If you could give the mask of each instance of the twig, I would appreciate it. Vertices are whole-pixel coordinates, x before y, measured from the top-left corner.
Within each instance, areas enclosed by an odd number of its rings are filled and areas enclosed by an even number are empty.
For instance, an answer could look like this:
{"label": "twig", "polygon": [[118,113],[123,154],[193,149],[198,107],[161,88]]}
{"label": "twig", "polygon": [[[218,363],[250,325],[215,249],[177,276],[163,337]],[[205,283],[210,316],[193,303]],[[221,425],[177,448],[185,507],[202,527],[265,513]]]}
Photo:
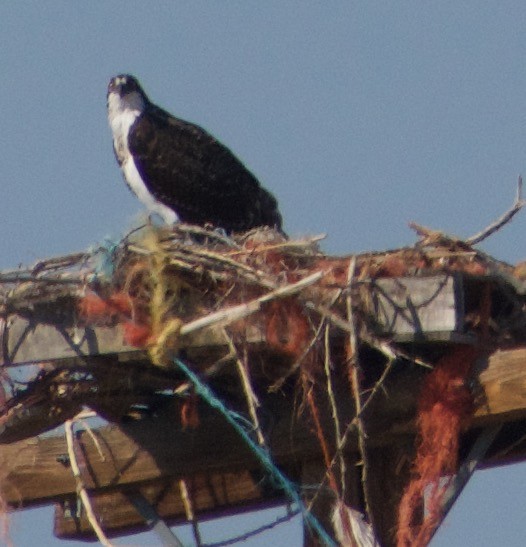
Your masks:
{"label": "twig", "polygon": [[81,419],[79,420],[92,440],[96,448],[102,462],[105,462],[106,460],[104,453],[103,453],[101,445],[99,439],[97,438],[89,424],[88,424],[85,420]]}
{"label": "twig", "polygon": [[99,523],[95,514],[81,475],[76,456],[74,447],[73,426],[74,420],[67,420],[64,424],[65,430],[65,434],[70,464],[76,483],[77,492],[85,509],[87,518],[101,544],[106,547],[112,547],[113,545],[106,536]]}
{"label": "twig", "polygon": [[[367,398],[362,406],[361,414],[363,415],[364,412],[371,402],[376,395],[377,392],[382,388],[385,381],[387,377],[391,371],[393,365],[397,358],[397,355],[392,354],[387,363],[382,374],[371,390]],[[340,447],[337,448],[340,450]]]}
{"label": "twig", "polygon": [[328,547],[336,546],[334,541],[319,522],[318,518],[307,510],[295,486],[274,463],[267,451],[257,444],[253,440],[239,421],[239,415],[231,412],[213,393],[186,364],[176,357],[174,357],[173,362],[193,383],[196,391],[212,408],[219,411],[224,418],[234,429],[243,440],[259,462],[275,482],[284,492],[291,502],[295,503],[299,508],[306,524],[318,535],[321,542]]}
{"label": "twig", "polygon": [[185,510],[186,515],[187,519],[191,523],[193,531],[195,542],[198,547],[202,546],[201,533],[200,535],[199,525],[198,521],[193,510],[193,505],[187,485],[185,479],[179,480],[179,485],[181,496]]}
{"label": "twig", "polygon": [[232,339],[228,334],[225,329],[223,329],[230,351],[235,354],[236,365],[244,390],[249,412],[260,446],[266,446],[265,438],[261,429],[257,413],[257,408],[261,405],[252,387],[249,375],[245,364],[247,360],[242,361]]}
{"label": "twig", "polygon": [[319,339],[321,334],[322,329],[326,322],[324,317],[322,318],[313,335],[307,347],[303,350],[301,354],[296,360],[289,368],[287,372],[280,378],[271,385],[268,389],[269,393],[277,392],[282,387],[286,380],[298,370],[303,362],[305,358],[312,349]]}
{"label": "twig", "polygon": [[55,284],[78,285],[83,283],[83,280],[63,277],[38,277],[25,272],[22,272],[18,274],[0,274],[0,283],[24,283],[29,282],[47,284]]}
{"label": "twig", "polygon": [[[332,322],[338,322],[339,318],[329,309],[340,297],[343,291],[340,288],[336,293],[327,306],[318,305],[309,300],[305,300],[300,297],[299,299],[307,309],[316,311],[322,318],[312,337],[310,342],[301,354],[291,366],[285,375],[271,385],[268,389],[269,392],[274,392],[281,388],[285,381],[298,370],[307,355],[318,341],[320,337],[322,329],[328,319]],[[348,332],[348,326],[346,322],[342,320],[341,321],[345,326],[344,330]]]}
{"label": "twig", "polygon": [[507,211],[498,219],[483,230],[467,239],[464,241],[469,245],[474,245],[479,243],[497,231],[503,226],[512,220],[512,219],[526,204],[526,200],[523,199],[522,194],[522,189],[523,185],[522,176],[518,176],[517,193],[515,201],[512,207]]}
{"label": "twig", "polygon": [[[392,347],[389,343],[374,336],[370,333],[362,332],[361,337],[362,340],[382,353],[389,359],[395,357],[404,358],[428,369],[433,369],[434,367],[416,356],[410,356],[405,352],[398,348]],[[316,311],[330,322],[336,327],[349,334],[352,332],[352,324],[333,312],[327,307],[323,305],[318,305],[309,301],[304,304],[307,308]],[[367,283],[371,282],[368,279]],[[363,280],[359,282],[364,283]]]}
{"label": "twig", "polygon": [[68,255],[57,257],[39,261],[31,267],[30,271],[35,276],[45,271],[49,270],[62,269],[78,265],[81,262],[90,258],[90,254],[85,252],[78,253],[75,253]]}
{"label": "twig", "polygon": [[357,421],[365,411],[376,395],[378,391],[382,388],[385,381],[390,372],[397,357],[395,354],[391,354],[391,358],[389,358],[387,363],[381,376],[375,384],[369,395],[363,404],[360,415],[355,416],[353,420],[348,424],[340,442],[337,447],[334,455],[327,470],[324,478],[320,484],[317,492],[310,501],[308,507],[309,511],[311,509],[321,489],[329,478],[332,469],[337,462],[340,454],[344,449],[351,433],[357,426]]}
{"label": "twig", "polygon": [[263,244],[258,247],[249,249],[245,248],[238,250],[232,251],[228,253],[230,256],[259,254],[273,250],[279,249],[282,250],[289,248],[293,249],[303,247],[307,247],[326,238],[326,234],[322,234],[310,237],[305,239],[295,240],[289,240],[277,243]]}
{"label": "twig", "polygon": [[[330,331],[328,324],[325,328],[325,372],[327,380],[327,390],[333,418],[336,438],[338,446],[340,444],[342,439],[340,425],[340,421],[333,387],[330,363],[330,339],[329,335]],[[346,465],[345,458],[342,450],[339,452],[340,472],[340,492],[338,493],[338,497],[343,500],[345,497]]]}
{"label": "twig", "polygon": [[220,310],[186,324],[181,327],[180,336],[219,324],[226,325],[244,318],[257,312],[261,309],[262,305],[273,300],[292,295],[317,282],[323,277],[324,273],[320,271],[310,275],[295,283],[281,287],[247,303]]}
{"label": "twig", "polygon": [[364,424],[362,418],[362,405],[360,383],[360,378],[362,371],[359,361],[358,348],[358,340],[356,326],[354,320],[354,315],[352,295],[352,286],[356,268],[356,257],[354,256],[349,262],[347,279],[348,291],[346,300],[347,316],[350,325],[349,338],[349,350],[352,361],[348,363],[351,368],[351,381],[356,411],[356,416],[355,420],[358,431],[358,446],[362,461],[361,484],[362,482],[365,506],[365,511],[371,523],[372,517],[370,506],[367,485],[367,476],[368,470],[366,448],[366,433]]}
{"label": "twig", "polygon": [[[211,365],[204,370],[201,375],[205,378],[209,378],[220,372],[226,364],[230,363],[234,359],[236,358],[237,354],[229,350],[229,353],[224,356],[220,358]],[[189,380],[178,385],[173,391],[175,395],[181,395],[188,391],[193,385]]]}
{"label": "twig", "polygon": [[237,242],[227,236],[222,234],[218,231],[213,229],[209,230],[209,229],[190,224],[178,223],[172,228],[172,232],[166,235],[166,239],[177,239],[177,232],[184,234],[190,234],[199,236],[203,236],[207,238],[216,240],[229,246],[234,247],[238,246]]}
{"label": "twig", "polygon": [[[264,272],[230,258],[224,254],[206,249],[201,249],[197,247],[191,247],[180,245],[172,248],[164,242],[163,249],[169,254],[168,261],[171,266],[181,269],[191,271],[195,271],[197,266],[204,267],[211,277],[218,277],[222,279],[229,279],[228,272],[236,272],[239,277],[249,282],[258,284],[268,289],[275,289],[276,285],[273,278]],[[137,254],[143,256],[151,255],[152,251],[146,247],[135,244],[129,244],[128,249]]]}
{"label": "twig", "polygon": [[[366,485],[367,481],[367,464],[365,443],[366,435],[363,423],[361,418],[364,410],[364,405],[362,405],[359,379],[361,371],[358,359],[358,337],[354,317],[352,297],[352,289],[356,268],[356,258],[354,255],[349,262],[347,280],[347,285],[348,291],[346,300],[347,322],[342,321],[349,336],[349,357],[347,361],[351,369],[350,377],[351,385],[355,402],[356,412],[355,417],[347,427],[343,436],[337,434],[337,448],[335,453],[327,468],[325,476],[316,493],[310,501],[308,507],[310,511],[322,487],[327,479],[330,485],[333,481],[332,469],[336,461],[341,461],[344,447],[351,429],[358,428],[358,444],[362,462],[361,482],[362,482],[365,504],[366,513],[371,521],[370,505],[368,498]],[[373,390],[373,392],[367,401],[367,404],[377,391]],[[345,481],[345,476],[344,474],[341,481]]]}
{"label": "twig", "polygon": [[389,361],[393,361],[398,358],[404,359],[425,368],[432,370],[434,366],[415,355],[411,355],[397,347],[394,347],[386,341],[381,340],[369,333],[365,332],[361,334],[361,339],[369,345],[382,353]]}
{"label": "twig", "polygon": [[320,316],[324,317],[335,326],[339,328],[345,332],[349,333],[350,327],[349,323],[344,319],[341,318],[328,307],[320,304],[316,304],[311,301],[305,302],[305,307],[312,310],[317,312]]}
{"label": "twig", "polygon": [[433,238],[437,239],[441,238],[454,239],[450,237],[439,231],[435,230],[429,228],[416,223],[417,222],[409,222],[409,227],[417,233],[417,235],[423,238]]}
{"label": "twig", "polygon": [[[257,279],[263,282],[270,283],[272,288],[276,288],[272,279],[268,278],[266,273],[255,269],[251,266],[241,263],[223,254],[206,249],[202,249],[195,247],[190,248],[186,247],[182,247],[178,249],[178,253],[186,257],[190,257],[194,260],[199,258],[207,260],[207,263],[215,265],[215,266],[220,265],[221,268],[229,267],[236,271],[240,271],[246,275],[254,276]],[[175,251],[171,249],[167,249],[171,254],[175,254]]]}

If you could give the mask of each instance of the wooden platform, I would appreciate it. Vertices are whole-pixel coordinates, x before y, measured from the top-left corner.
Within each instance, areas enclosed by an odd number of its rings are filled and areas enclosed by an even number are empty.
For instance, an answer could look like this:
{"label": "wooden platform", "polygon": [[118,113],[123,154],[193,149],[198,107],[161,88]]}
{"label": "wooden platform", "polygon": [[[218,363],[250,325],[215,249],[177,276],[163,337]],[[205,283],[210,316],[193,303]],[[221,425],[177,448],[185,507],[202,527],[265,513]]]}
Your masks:
{"label": "wooden platform", "polygon": [[[348,343],[357,325],[348,316],[349,299],[334,299],[340,289],[325,280],[327,265],[319,278],[296,294],[317,336],[318,358],[298,365],[298,357],[269,342],[268,324],[259,307],[234,323],[226,317],[180,338],[178,356],[205,380],[232,411],[249,415],[237,362],[241,354],[260,405],[258,414],[271,459],[297,484],[326,481],[326,456],[305,405],[305,377],[312,384],[320,421],[330,453],[335,454],[334,403],[342,430],[349,429],[344,449],[348,467],[346,503],[365,514],[364,487],[372,507],[376,535],[384,545],[393,545],[397,507],[414,459],[416,403],[421,383],[439,358],[458,345],[474,346],[481,350],[469,382],[475,405],[474,414],[460,441],[461,459],[469,453],[480,432],[499,425],[500,431],[478,464],[488,467],[526,460],[526,316],[523,311],[523,297],[506,275],[485,272],[482,276],[460,271],[357,279],[353,288],[360,326],[357,350],[362,376],[360,380],[367,406],[360,416],[367,428],[366,450],[370,469],[366,485],[355,464],[363,457],[363,439],[355,426],[356,402],[351,395],[348,377]],[[77,425],[76,448],[83,479],[104,529],[111,535],[140,529],[144,521],[130,500],[139,491],[168,523],[186,520],[185,498],[189,495],[197,518],[225,515],[286,502],[284,492],[270,481],[254,454],[218,413],[201,400],[198,406],[199,426],[190,428],[182,419],[191,391],[177,366],[162,368],[152,365],[145,351],[124,344],[123,324],[93,325],[79,323],[76,305],[79,290],[72,284],[71,297],[55,296],[52,304],[25,306],[19,290],[17,303],[3,319],[1,364],[10,381],[21,382],[8,393],[0,423],[1,497],[14,509],[56,503],[55,533],[58,537],[81,538],[92,533],[84,514],[76,512],[76,483],[70,469],[65,438],[59,431],[50,436],[40,436],[88,406],[109,422],[89,431]],[[313,508],[327,530],[332,497],[321,495]],[[480,327],[484,297],[490,313],[485,330]],[[286,320],[281,331],[285,340],[291,333]],[[306,377],[299,367],[309,366]],[[313,536],[305,544],[318,544]],[[260,298],[259,292],[247,300]]]}

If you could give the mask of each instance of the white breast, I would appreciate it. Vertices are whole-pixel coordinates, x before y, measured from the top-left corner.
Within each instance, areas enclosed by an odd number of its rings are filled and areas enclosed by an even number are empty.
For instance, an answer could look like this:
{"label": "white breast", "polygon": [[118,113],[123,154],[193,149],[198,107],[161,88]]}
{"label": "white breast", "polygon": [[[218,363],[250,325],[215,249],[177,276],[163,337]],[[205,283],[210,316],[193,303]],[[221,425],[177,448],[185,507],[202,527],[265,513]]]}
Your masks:
{"label": "white breast", "polygon": [[142,179],[137,169],[134,161],[132,155],[128,152],[127,156],[121,165],[122,170],[126,181],[132,191],[136,194],[138,198],[147,208],[152,213],[156,213],[168,224],[172,224],[177,221],[178,217],[174,211],[156,199],[147,188]]}
{"label": "white breast", "polygon": [[116,93],[110,93],[108,97],[108,117],[113,136],[115,151],[126,181],[128,185],[150,212],[158,214],[166,223],[171,224],[177,220],[177,216],[174,211],[159,201],[150,193],[137,169],[132,155],[129,150],[128,143],[128,135],[131,127],[144,108],[144,101],[138,93],[131,93],[122,98]]}

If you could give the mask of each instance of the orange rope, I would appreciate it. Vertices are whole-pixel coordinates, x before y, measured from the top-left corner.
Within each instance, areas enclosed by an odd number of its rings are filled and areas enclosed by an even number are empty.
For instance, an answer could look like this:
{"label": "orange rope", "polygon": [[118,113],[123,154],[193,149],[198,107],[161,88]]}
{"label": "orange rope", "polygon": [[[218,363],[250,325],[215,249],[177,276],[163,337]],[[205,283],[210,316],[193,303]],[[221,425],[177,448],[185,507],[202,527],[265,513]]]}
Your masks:
{"label": "orange rope", "polygon": [[324,435],[319,414],[319,411],[315,401],[312,386],[307,392],[307,399],[314,422],[316,434],[321,447],[327,471],[328,479],[330,487],[337,493],[338,489],[336,480],[331,468],[331,458],[328,445]]}
{"label": "orange rope", "polygon": [[[417,415],[417,426],[419,433],[419,443],[414,468],[414,476],[408,485],[400,502],[398,519],[397,542],[398,547],[423,546],[428,544],[441,519],[443,497],[458,468],[458,454],[460,433],[467,420],[471,417],[473,410],[472,396],[466,384],[473,364],[483,348],[489,344],[489,320],[491,316],[491,286],[488,282],[483,289],[479,309],[479,346],[459,346],[439,361],[434,369],[425,379],[419,397]],[[424,495],[427,499],[424,507]]]}
{"label": "orange rope", "polygon": [[422,387],[418,402],[417,425],[419,433],[419,443],[413,472],[414,476],[406,488],[400,503],[398,520],[397,543],[398,547],[411,547],[427,545],[441,518],[441,505],[443,496],[457,469],[458,461],[459,436],[463,425],[472,413],[472,398],[466,384],[471,367],[478,354],[478,348],[471,346],[459,346],[440,360],[433,371],[427,376]]}

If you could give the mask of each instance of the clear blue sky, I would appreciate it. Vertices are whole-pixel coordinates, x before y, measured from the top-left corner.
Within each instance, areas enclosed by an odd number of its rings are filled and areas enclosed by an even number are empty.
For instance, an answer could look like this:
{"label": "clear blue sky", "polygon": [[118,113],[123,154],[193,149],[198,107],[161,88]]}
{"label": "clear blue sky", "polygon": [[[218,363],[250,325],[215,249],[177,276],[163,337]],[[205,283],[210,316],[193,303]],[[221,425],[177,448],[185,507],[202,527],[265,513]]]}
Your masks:
{"label": "clear blue sky", "polygon": [[[42,257],[83,249],[107,236],[119,237],[142,208],[125,187],[113,156],[105,109],[105,91],[110,76],[129,71],[138,77],[153,100],[175,114],[201,124],[227,144],[278,198],[289,235],[327,233],[326,251],[336,253],[380,250],[414,243],[409,220],[467,237],[497,217],[512,204],[518,173],[526,173],[526,127],[524,118],[526,81],[526,4],[522,1],[403,1],[292,2],[246,0],[242,2],[64,2],[1,2],[0,7],[0,179],[2,183],[0,269],[30,262]],[[432,544],[436,547],[523,545],[526,534],[524,499],[526,464],[477,474]],[[77,545],[52,539],[50,510],[21,513],[13,519],[12,536],[16,546]],[[484,245],[484,250],[511,263],[526,257],[525,213]],[[297,528],[288,526],[247,545],[300,544]],[[252,521],[245,518],[236,530],[250,527]]]}

